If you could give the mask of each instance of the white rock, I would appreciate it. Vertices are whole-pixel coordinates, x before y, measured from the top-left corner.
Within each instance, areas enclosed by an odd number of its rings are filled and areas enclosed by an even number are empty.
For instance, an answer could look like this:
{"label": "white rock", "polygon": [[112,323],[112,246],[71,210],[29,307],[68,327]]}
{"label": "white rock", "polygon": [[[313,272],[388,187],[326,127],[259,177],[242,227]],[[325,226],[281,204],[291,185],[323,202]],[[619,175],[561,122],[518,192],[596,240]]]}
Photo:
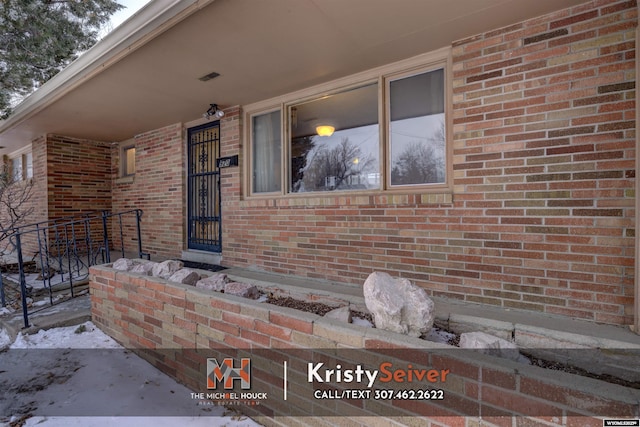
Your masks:
{"label": "white rock", "polygon": [[374,272],[368,277],[363,286],[366,307],[372,314],[376,328],[382,329],[418,337],[429,331],[432,327],[435,315],[434,303],[428,296],[425,290],[414,285],[407,279],[394,279],[389,274],[382,272]]}
{"label": "white rock", "polygon": [[508,341],[483,332],[467,332],[460,335],[459,348],[473,349],[485,354],[505,358],[519,362],[528,362],[529,360],[525,356],[521,355],[518,348],[515,344]]}
{"label": "white rock", "polygon": [[154,267],[157,263],[150,261],[143,261],[141,262],[135,263],[135,264],[129,271],[132,273],[136,273],[146,275],[148,276],[152,274],[152,271]]}
{"label": "white rock", "polygon": [[258,290],[256,286],[244,283],[236,282],[225,283],[224,293],[243,297],[251,299],[257,299],[260,295]]}
{"label": "white rock", "polygon": [[217,291],[219,292],[224,290],[225,285],[228,281],[226,274],[222,273],[216,273],[210,276],[201,278],[195,285],[198,288],[209,290]]}
{"label": "white rock", "polygon": [[352,317],[351,312],[348,306],[343,306],[330,311],[323,316],[323,317],[335,319],[347,323],[352,323]]}
{"label": "white rock", "polygon": [[117,270],[128,271],[134,266],[134,262],[132,260],[125,258],[120,258],[113,263],[112,268]]}
{"label": "white rock", "polygon": [[155,265],[152,270],[152,275],[156,277],[160,277],[166,279],[167,279],[174,273],[179,270],[184,266],[181,261],[171,260],[166,261],[162,262]]}
{"label": "white rock", "polygon": [[195,285],[200,279],[200,275],[196,272],[186,268],[184,268],[177,271],[171,275],[168,279],[169,281],[184,284],[191,285]]}

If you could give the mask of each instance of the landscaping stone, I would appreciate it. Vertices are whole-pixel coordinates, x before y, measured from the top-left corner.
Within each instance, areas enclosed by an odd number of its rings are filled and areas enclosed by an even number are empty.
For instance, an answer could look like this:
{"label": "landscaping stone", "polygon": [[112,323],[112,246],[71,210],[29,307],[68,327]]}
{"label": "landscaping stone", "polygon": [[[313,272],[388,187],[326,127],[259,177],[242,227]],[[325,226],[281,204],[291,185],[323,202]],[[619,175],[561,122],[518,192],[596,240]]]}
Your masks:
{"label": "landscaping stone", "polygon": [[120,258],[114,262],[112,268],[116,270],[126,271],[130,271],[134,265],[134,263],[132,260],[125,258]]}
{"label": "landscaping stone", "polygon": [[325,314],[324,317],[329,318],[335,319],[347,323],[352,323],[352,317],[350,308],[348,306],[344,306],[335,309]]}
{"label": "landscaping stone", "polygon": [[257,299],[260,295],[260,294],[256,286],[244,283],[238,282],[230,282],[225,284],[224,293],[243,297],[251,299]]}
{"label": "landscaping stone", "polygon": [[195,285],[198,289],[199,288],[207,290],[219,291],[224,291],[225,285],[228,281],[227,275],[223,273],[217,273],[209,276],[201,278]]}
{"label": "landscaping stone", "polygon": [[130,272],[135,273],[146,275],[148,276],[151,275],[154,267],[157,263],[150,261],[142,261],[144,262],[139,262],[134,265],[130,270]]}
{"label": "landscaping stone", "polygon": [[168,279],[169,281],[174,282],[190,285],[195,285],[200,279],[200,275],[196,272],[192,270],[186,268],[182,268],[171,275]]}
{"label": "landscaping stone", "polygon": [[524,356],[520,354],[518,347],[514,344],[508,341],[483,332],[467,332],[460,335],[459,348],[473,349],[485,354],[508,359],[519,362],[528,362],[528,359]]}
{"label": "landscaping stone", "polygon": [[376,328],[382,329],[417,337],[421,336],[432,328],[435,315],[434,303],[428,296],[425,290],[414,285],[407,279],[402,278],[394,279],[389,274],[382,272],[374,272],[366,279],[363,288],[366,307],[372,314]]}
{"label": "landscaping stone", "polygon": [[156,277],[167,279],[174,273],[179,270],[184,266],[181,261],[173,260],[169,260],[162,262],[155,265],[152,270],[152,275]]}

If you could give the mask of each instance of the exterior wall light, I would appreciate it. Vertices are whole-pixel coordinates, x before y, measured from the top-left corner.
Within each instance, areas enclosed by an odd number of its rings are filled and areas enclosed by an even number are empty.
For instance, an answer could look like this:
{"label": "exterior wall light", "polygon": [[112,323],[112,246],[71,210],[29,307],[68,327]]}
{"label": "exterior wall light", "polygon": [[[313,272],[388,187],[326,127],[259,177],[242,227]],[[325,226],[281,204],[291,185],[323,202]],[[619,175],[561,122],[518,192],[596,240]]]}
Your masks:
{"label": "exterior wall light", "polygon": [[319,136],[330,136],[334,133],[335,129],[335,127],[328,125],[321,125],[316,127],[316,131]]}
{"label": "exterior wall light", "polygon": [[216,105],[218,104],[210,104],[210,108],[203,114],[203,117],[208,120],[213,116],[214,116],[219,119],[223,117],[225,113]]}

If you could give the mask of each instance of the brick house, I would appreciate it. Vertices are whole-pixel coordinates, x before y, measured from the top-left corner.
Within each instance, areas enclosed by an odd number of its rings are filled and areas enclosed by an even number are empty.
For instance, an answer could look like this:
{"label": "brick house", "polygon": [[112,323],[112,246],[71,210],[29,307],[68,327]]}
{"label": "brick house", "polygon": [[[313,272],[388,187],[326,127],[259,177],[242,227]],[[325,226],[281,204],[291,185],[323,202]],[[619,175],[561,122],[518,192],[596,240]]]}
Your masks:
{"label": "brick house", "polygon": [[[374,269],[409,278],[436,296],[507,308],[529,310],[618,325],[638,325],[636,254],[636,58],[637,6],[635,1],[583,0],[412,2],[316,2],[302,0],[273,2],[176,0],[149,4],[16,108],[15,114],[0,124],[1,153],[37,185],[35,219],[53,218],[94,209],[144,209],[142,243],[153,259],[184,258],[344,283],[361,283]],[[326,125],[330,136],[318,135]]]}

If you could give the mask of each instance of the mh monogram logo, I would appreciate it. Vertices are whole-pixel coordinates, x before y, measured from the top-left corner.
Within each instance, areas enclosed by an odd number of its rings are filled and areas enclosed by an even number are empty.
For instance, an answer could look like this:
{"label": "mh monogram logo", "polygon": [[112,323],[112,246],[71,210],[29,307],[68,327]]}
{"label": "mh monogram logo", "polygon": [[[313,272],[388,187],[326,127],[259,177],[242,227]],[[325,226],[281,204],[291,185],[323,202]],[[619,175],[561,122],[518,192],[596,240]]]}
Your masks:
{"label": "mh monogram logo", "polygon": [[240,361],[240,367],[234,367],[234,360],[231,358],[225,358],[221,364],[214,358],[207,358],[207,389],[216,389],[218,381],[222,381],[224,389],[233,389],[233,380],[240,380],[242,390],[243,389],[250,389],[251,377],[251,360],[248,358],[242,358]]}

